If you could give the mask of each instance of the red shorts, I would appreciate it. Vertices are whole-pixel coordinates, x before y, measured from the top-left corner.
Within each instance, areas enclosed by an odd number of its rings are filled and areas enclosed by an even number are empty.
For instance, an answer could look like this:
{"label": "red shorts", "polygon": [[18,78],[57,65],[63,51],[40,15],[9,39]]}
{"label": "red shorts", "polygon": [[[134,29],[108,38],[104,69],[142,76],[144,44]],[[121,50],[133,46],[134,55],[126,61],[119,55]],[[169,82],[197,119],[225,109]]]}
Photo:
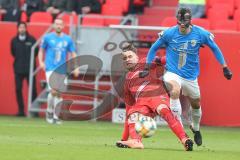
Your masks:
{"label": "red shorts", "polygon": [[127,110],[127,116],[128,116],[133,113],[137,112],[142,114],[146,116],[155,117],[158,113],[156,112],[157,108],[160,104],[164,104],[168,106],[168,107],[170,106],[170,102],[169,97],[166,93],[165,95],[162,95],[149,98],[139,98],[137,101],[133,106],[129,106],[129,108]]}

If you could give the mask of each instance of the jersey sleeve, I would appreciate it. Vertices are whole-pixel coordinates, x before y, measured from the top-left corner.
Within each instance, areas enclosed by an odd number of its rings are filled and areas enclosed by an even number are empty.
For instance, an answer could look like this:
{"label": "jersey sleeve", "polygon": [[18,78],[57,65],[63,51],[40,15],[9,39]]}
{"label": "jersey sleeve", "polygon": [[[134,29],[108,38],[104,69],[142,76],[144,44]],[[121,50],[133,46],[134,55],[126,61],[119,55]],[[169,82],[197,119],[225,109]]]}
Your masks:
{"label": "jersey sleeve", "polygon": [[225,60],[223,55],[220,49],[216,43],[215,43],[214,39],[214,35],[211,33],[205,30],[202,30],[202,40],[203,44],[206,44],[212,51],[217,60],[220,64],[225,64]]}
{"label": "jersey sleeve", "polygon": [[47,47],[47,36],[44,36],[42,39],[40,46],[40,48],[45,49],[46,51]]}
{"label": "jersey sleeve", "polygon": [[153,61],[156,55],[158,49],[164,44],[166,44],[168,37],[167,39],[168,34],[167,34],[168,32],[163,31],[159,33],[159,37],[157,41],[152,45],[147,55],[147,58],[146,63],[149,64]]}
{"label": "jersey sleeve", "polygon": [[76,51],[75,46],[71,38],[69,36],[69,41],[68,50],[71,54],[72,53]]}

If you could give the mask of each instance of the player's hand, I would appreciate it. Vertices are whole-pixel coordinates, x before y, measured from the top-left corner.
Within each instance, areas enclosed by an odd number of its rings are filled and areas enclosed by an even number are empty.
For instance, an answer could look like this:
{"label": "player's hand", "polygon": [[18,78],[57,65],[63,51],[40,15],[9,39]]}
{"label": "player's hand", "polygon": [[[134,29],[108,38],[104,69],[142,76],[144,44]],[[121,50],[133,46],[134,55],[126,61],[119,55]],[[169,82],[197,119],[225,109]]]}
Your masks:
{"label": "player's hand", "polygon": [[74,77],[78,77],[80,73],[79,70],[80,69],[75,69],[73,72]]}
{"label": "player's hand", "polygon": [[231,80],[232,76],[232,73],[228,67],[223,67],[223,73],[225,78],[229,80]]}
{"label": "player's hand", "polygon": [[44,62],[39,62],[39,67],[44,70],[45,70],[45,66]]}
{"label": "player's hand", "polygon": [[161,58],[162,57],[156,57],[155,59],[155,63],[158,65],[162,65]]}

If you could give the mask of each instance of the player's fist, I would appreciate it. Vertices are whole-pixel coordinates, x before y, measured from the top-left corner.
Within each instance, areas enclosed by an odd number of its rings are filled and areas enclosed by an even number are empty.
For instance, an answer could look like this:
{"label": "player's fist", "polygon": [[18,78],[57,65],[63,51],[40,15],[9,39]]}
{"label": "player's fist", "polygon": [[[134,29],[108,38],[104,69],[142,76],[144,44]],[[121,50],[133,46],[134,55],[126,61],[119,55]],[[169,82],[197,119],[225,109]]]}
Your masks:
{"label": "player's fist", "polygon": [[155,63],[158,65],[162,65],[161,61],[161,57],[156,57],[155,59]]}
{"label": "player's fist", "polygon": [[154,60],[157,65],[161,66],[166,64],[166,57],[164,56],[162,57],[155,57],[155,60]]}
{"label": "player's fist", "polygon": [[225,78],[229,80],[231,80],[232,76],[232,73],[228,67],[223,67],[223,73]]}

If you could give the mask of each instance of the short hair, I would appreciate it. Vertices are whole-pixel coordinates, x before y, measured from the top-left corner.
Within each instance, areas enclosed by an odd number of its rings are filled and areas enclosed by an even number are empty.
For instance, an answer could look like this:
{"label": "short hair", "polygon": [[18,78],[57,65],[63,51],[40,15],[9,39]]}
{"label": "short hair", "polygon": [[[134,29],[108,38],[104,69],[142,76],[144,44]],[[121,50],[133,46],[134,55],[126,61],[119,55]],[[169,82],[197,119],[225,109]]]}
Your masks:
{"label": "short hair", "polygon": [[133,45],[133,43],[128,42],[123,44],[121,50],[122,48],[122,52],[131,51],[133,51],[135,54],[137,52],[137,48]]}
{"label": "short hair", "polygon": [[177,15],[181,14],[179,15],[183,16],[187,13],[189,13],[190,17],[192,15],[191,10],[190,8],[182,7],[178,9]]}
{"label": "short hair", "polygon": [[21,21],[17,23],[17,27],[21,26],[19,25],[25,25],[23,26],[27,27],[27,23],[22,21]]}

